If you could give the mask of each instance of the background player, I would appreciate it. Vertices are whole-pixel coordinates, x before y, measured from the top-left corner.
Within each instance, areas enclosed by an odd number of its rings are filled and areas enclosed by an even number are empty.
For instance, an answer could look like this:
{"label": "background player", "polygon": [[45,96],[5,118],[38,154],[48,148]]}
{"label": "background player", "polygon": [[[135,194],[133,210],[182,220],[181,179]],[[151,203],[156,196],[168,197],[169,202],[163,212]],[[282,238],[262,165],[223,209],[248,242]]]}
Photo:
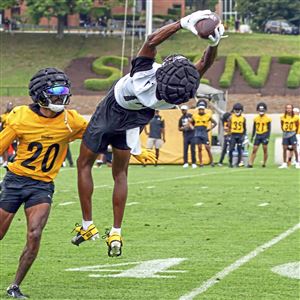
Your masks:
{"label": "background player", "polygon": [[300,168],[299,159],[298,161],[297,142],[296,133],[298,132],[299,124],[299,118],[296,114],[295,116],[293,109],[293,105],[289,104],[285,106],[285,113],[281,117],[281,127],[283,134],[282,142],[283,148],[283,162],[281,166],[278,167],[281,168],[286,168],[288,167],[287,162],[287,150],[289,145],[291,146],[294,152],[296,164],[295,165],[296,168]]}
{"label": "background player", "polygon": [[222,115],[222,120],[224,132],[224,137],[220,159],[218,164],[219,166],[223,166],[223,161],[227,152],[228,148],[229,149],[231,138],[231,134],[229,126],[229,120],[231,116],[231,113],[227,112]]}
{"label": "background player", "polygon": [[191,152],[192,164],[192,168],[197,168],[196,161],[195,147],[194,138],[194,129],[192,124],[191,123],[192,118],[192,114],[188,113],[188,107],[187,105],[183,105],[180,107],[182,114],[178,122],[178,130],[183,132],[183,155],[184,161],[183,168],[187,168],[189,166],[188,163],[188,149],[190,145]]}
{"label": "background player", "polygon": [[[214,167],[214,164],[209,142],[208,133],[210,131],[217,126],[217,122],[213,119],[211,113],[206,112],[207,105],[206,101],[202,100],[200,100],[197,105],[198,111],[198,113],[193,114],[192,119],[192,123],[194,127],[195,132],[194,135],[194,143],[199,146],[198,147],[198,152],[200,167],[203,167],[202,150],[202,145],[204,145],[209,157],[209,162],[212,167]],[[209,128],[210,124],[212,124],[211,128]]]}
{"label": "background player", "polygon": [[186,58],[180,55],[171,55],[164,60],[162,65],[155,63],[156,47],[183,28],[191,31],[196,34],[195,24],[200,20],[208,18],[211,13],[208,9],[204,11],[198,11],[175,22],[164,26],[149,36],[133,61],[130,73],[120,79],[116,84],[112,86],[104,100],[99,104],[87,128],[80,150],[80,155],[78,159],[78,186],[83,218],[83,225],[87,226],[92,223],[92,215],[91,200],[93,189],[93,183],[91,170],[98,153],[103,151],[110,142],[113,148],[113,161],[112,170],[114,182],[114,188],[112,197],[114,218],[113,225],[107,238],[108,252],[109,256],[117,256],[121,254],[122,239],[121,234],[121,228],[127,196],[127,178],[130,150],[135,148],[139,139],[139,135],[144,126],[152,119],[155,109],[165,109],[172,108],[179,104],[186,102],[194,96],[198,87],[200,78],[212,64],[217,54],[217,46],[224,32],[223,24],[219,24],[215,31],[214,36],[210,36],[210,45],[206,50],[202,58],[194,65]]}
{"label": "background player", "polygon": [[244,138],[246,134],[246,120],[244,116],[242,114],[243,110],[243,106],[239,103],[235,103],[233,106],[231,117],[229,119],[229,126],[231,134],[230,148],[229,151],[229,167],[233,167],[233,151],[234,151],[236,146],[237,146],[238,158],[237,162],[237,166],[239,166],[241,162],[242,158],[243,144]]}
{"label": "background player", "polygon": [[264,156],[263,157],[263,162],[262,167],[266,167],[266,163],[268,158],[268,146],[271,130],[271,122],[272,122],[271,118],[267,115],[266,116],[267,106],[264,102],[260,102],[262,103],[258,103],[256,110],[257,110],[258,114],[254,119],[252,135],[251,140],[252,143],[254,138],[255,137],[253,150],[251,154],[248,166],[250,168],[252,168],[257,153],[260,143],[261,145],[262,143]]}
{"label": "background player", "polygon": [[[24,204],[27,226],[27,241],[19,261],[19,265],[13,283],[7,288],[7,294],[14,298],[25,298],[19,287],[38,254],[42,232],[47,222],[50,210],[54,188],[53,181],[63,163],[69,142],[81,137],[86,128],[87,121],[74,110],[66,110],[64,106],[70,103],[70,82],[68,77],[60,70],[53,68],[45,68],[36,73],[30,81],[29,88],[30,95],[34,103],[28,106],[15,107],[6,119],[6,127],[0,134],[0,153],[7,149],[14,139],[19,138],[16,160],[7,166],[8,170],[2,183],[2,191],[0,197],[0,240],[4,237],[19,207]],[[93,224],[90,228],[94,235],[99,233]]]}
{"label": "background player", "polygon": [[151,149],[155,148],[155,152],[156,160],[155,167],[157,164],[157,162],[159,158],[159,154],[161,146],[166,142],[165,133],[165,122],[159,113],[159,110],[155,110],[155,114],[154,116],[149,123],[149,133],[146,126],[145,129],[145,134],[148,135],[147,144],[146,148],[151,150]]}

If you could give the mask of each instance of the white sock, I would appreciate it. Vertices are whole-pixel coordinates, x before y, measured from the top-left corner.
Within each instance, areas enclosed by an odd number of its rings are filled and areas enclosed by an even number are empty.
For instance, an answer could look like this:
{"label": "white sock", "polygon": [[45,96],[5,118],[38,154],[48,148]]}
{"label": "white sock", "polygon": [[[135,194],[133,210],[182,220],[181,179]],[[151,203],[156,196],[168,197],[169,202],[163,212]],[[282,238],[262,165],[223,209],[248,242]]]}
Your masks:
{"label": "white sock", "polygon": [[82,220],[82,224],[83,230],[87,230],[90,225],[93,224],[93,221],[85,221],[83,218]]}
{"label": "white sock", "polygon": [[110,231],[110,236],[113,232],[118,234],[121,235],[121,228],[118,228],[112,227]]}

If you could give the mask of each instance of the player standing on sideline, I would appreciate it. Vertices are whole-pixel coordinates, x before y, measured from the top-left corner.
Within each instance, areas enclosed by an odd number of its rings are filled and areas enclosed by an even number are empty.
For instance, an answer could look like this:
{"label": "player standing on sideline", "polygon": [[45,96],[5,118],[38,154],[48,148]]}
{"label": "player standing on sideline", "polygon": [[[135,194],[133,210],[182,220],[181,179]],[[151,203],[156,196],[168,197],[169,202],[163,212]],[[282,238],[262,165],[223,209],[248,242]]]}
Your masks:
{"label": "player standing on sideline", "polygon": [[298,130],[296,134],[297,142],[298,158],[299,160],[300,150],[300,109],[296,107],[293,108],[294,115],[298,116]]}
{"label": "player standing on sideline", "polygon": [[283,132],[282,144],[283,146],[283,162],[281,166],[278,167],[281,168],[286,168],[288,167],[287,162],[287,150],[289,145],[292,146],[294,152],[295,158],[296,164],[295,162],[295,166],[298,170],[300,168],[300,164],[298,158],[296,133],[298,132],[299,124],[299,118],[296,114],[295,116],[293,109],[293,105],[289,104],[287,104],[285,108],[285,113],[281,117],[281,128]]}
{"label": "player standing on sideline", "polygon": [[[224,28],[221,23],[216,27],[214,36],[209,37],[210,44],[201,59],[194,65],[186,58],[180,55],[172,55],[167,57],[161,65],[153,62],[157,52],[156,47],[183,28],[192,31],[196,36],[195,24],[200,20],[208,18],[211,13],[209,10],[196,12],[183,18],[179,21],[164,26],[149,36],[139,51],[136,58],[132,62],[131,72],[119,80],[116,84],[112,86],[104,100],[99,104],[90,122],[81,145],[77,166],[78,170],[78,184],[83,220],[82,234],[86,233],[85,228],[92,223],[92,203],[93,183],[91,170],[98,153],[103,151],[110,142],[113,148],[113,161],[112,170],[114,182],[114,188],[112,197],[113,207],[113,225],[106,239],[109,256],[117,256],[121,255],[122,240],[121,235],[121,228],[127,196],[127,175],[130,156],[130,150],[135,148],[139,139],[139,135],[145,125],[152,119],[155,109],[165,109],[172,108],[193,98],[199,85],[200,78],[212,64],[217,54],[217,46],[224,32]],[[81,235],[79,231],[76,238],[81,239]]]}
{"label": "player standing on sideline", "polygon": [[147,127],[145,127],[145,134],[148,135],[147,145],[147,149],[151,150],[154,146],[155,150],[155,154],[156,158],[155,166],[157,166],[157,162],[159,158],[159,154],[161,146],[166,142],[165,133],[165,122],[161,116],[159,114],[159,110],[155,110],[155,114],[153,118],[150,120],[149,125],[149,132],[147,131]]}
{"label": "player standing on sideline", "polygon": [[256,110],[257,110],[258,114],[254,119],[252,135],[251,140],[252,143],[254,138],[255,137],[253,150],[249,161],[248,168],[252,168],[259,146],[261,143],[263,146],[263,151],[264,155],[262,167],[266,167],[266,163],[268,158],[268,146],[271,130],[271,124],[272,120],[267,114],[266,116],[267,106],[264,102],[260,102],[262,103],[258,103]]}
{"label": "player standing on sideline", "polygon": [[243,106],[239,103],[235,103],[233,107],[231,116],[229,119],[229,126],[231,134],[231,137],[229,153],[229,167],[232,168],[233,166],[233,152],[236,146],[237,146],[238,156],[237,166],[241,166],[240,165],[242,158],[242,149],[243,143],[246,133],[246,120],[244,116],[242,114],[243,110]]}
{"label": "player standing on sideline", "polygon": [[192,118],[192,114],[188,113],[188,107],[187,105],[183,105],[179,108],[181,109],[182,115],[179,120],[178,125],[178,130],[183,132],[183,150],[184,156],[183,154],[184,161],[183,168],[188,168],[188,149],[190,145],[191,152],[192,164],[192,168],[197,168],[196,161],[195,147],[194,138],[194,129],[192,123],[191,125]]}
{"label": "player standing on sideline", "polygon": [[[193,114],[192,119],[192,123],[194,127],[195,132],[194,135],[194,143],[199,146],[198,147],[198,152],[200,167],[203,167],[202,150],[202,145],[204,145],[209,157],[209,162],[212,167],[214,167],[214,164],[209,142],[208,133],[210,131],[217,126],[217,122],[212,118],[211,113],[206,112],[205,109],[207,108],[207,104],[205,100],[200,100],[197,105],[198,111],[198,113]],[[210,123],[212,123],[212,127],[210,128],[209,129]]]}
{"label": "player standing on sideline", "polygon": [[223,166],[223,161],[227,152],[227,149],[229,149],[231,138],[231,134],[229,126],[229,120],[231,116],[231,113],[227,112],[223,114],[222,119],[223,126],[224,132],[224,138],[223,143],[222,150],[219,162],[218,161],[218,166]]}
{"label": "player standing on sideline", "polygon": [[[70,103],[70,82],[68,77],[60,70],[53,68],[45,68],[36,73],[30,81],[29,88],[30,95],[34,103],[29,106],[25,105],[14,108],[6,120],[6,127],[0,134],[0,153],[7,149],[14,139],[20,139],[14,163],[8,163],[7,172],[2,183],[2,191],[0,197],[0,241],[5,235],[13,219],[19,208],[23,203],[27,222],[27,241],[19,261],[19,265],[14,280],[7,290],[8,296],[15,298],[26,299],[19,287],[37,256],[39,249],[42,232],[49,216],[54,188],[53,181],[63,163],[69,142],[75,139],[81,138],[88,122],[74,110],[66,110],[64,106]],[[99,233],[93,224],[90,230],[95,234]]]}

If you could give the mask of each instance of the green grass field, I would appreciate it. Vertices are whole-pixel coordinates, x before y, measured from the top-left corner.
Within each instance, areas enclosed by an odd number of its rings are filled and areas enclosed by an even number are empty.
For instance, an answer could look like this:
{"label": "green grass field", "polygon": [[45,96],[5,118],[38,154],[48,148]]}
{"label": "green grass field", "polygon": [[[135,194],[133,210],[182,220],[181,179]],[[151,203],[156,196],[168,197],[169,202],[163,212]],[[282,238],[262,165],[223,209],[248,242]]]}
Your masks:
{"label": "green grass field", "polygon": [[[299,261],[299,230],[294,232],[255,255],[236,269],[232,269],[232,264],[249,253],[295,226],[299,221],[299,186],[300,172],[294,168],[280,171],[272,162],[273,155],[271,150],[269,166],[264,169],[259,166],[260,156],[256,161],[255,168],[251,169],[244,168],[232,169],[225,167],[207,167],[200,169],[184,169],[180,166],[149,166],[145,168],[138,166],[129,166],[129,193],[123,226],[124,246],[123,255],[118,258],[108,258],[104,239],[86,243],[77,248],[70,243],[74,223],[82,221],[76,187],[76,169],[70,168],[62,169],[56,181],[56,191],[51,216],[44,232],[42,244],[39,256],[22,285],[22,291],[30,295],[32,299],[119,299],[134,300],[143,299],[152,300],[156,299],[255,300],[299,300],[299,280],[281,276],[271,271],[273,267],[287,263]],[[13,278],[17,265],[19,255],[24,245],[26,224],[22,209],[20,209],[7,235],[0,243],[1,258],[0,265],[0,299],[6,299],[5,290]],[[95,186],[94,199],[94,221],[101,232],[111,226],[112,218],[111,198],[112,186],[111,169],[104,166],[93,170]],[[209,284],[207,289],[193,298],[192,296],[182,297],[200,286],[229,266],[228,276],[220,277],[217,284]],[[78,143],[73,143],[72,148],[74,158],[78,151]],[[65,270],[86,267],[99,266],[91,269],[67,271]],[[163,270],[162,263],[170,264]],[[69,201],[69,205],[61,205]]]}
{"label": "green grass field", "polygon": [[[66,35],[63,40],[58,40],[54,34],[30,34],[26,33],[11,35],[4,33],[0,33],[1,50],[0,57],[1,64],[0,77],[0,87],[10,87],[9,91],[5,88],[0,88],[0,95],[27,95],[27,89],[21,87],[27,87],[29,79],[38,70],[47,66],[55,66],[63,69],[71,63],[72,59],[82,57],[99,57],[105,55],[116,55],[121,56],[122,40],[120,37],[110,37],[90,36],[87,40],[84,36],[74,35]],[[257,34],[248,35],[238,34],[229,34],[229,38],[223,40],[219,48],[219,56],[225,56],[229,53],[238,53],[245,56],[259,56],[263,54],[270,54],[275,57],[284,54],[298,54],[299,50],[300,36],[292,36]],[[158,53],[164,56],[174,53],[175,48],[177,53],[185,54],[194,53],[202,53],[206,46],[206,41],[199,39],[189,32],[180,32],[158,47]],[[130,56],[131,48],[131,42],[129,37],[127,37],[125,52],[127,56]],[[136,40],[135,45],[135,54],[141,46],[141,41]]]}

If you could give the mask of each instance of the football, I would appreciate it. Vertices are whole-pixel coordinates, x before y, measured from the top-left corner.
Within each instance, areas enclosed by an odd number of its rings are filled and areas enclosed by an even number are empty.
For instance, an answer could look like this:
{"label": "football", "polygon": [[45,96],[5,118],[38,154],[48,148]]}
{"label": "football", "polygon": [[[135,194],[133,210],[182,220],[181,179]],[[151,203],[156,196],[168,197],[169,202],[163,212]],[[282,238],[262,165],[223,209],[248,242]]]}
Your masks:
{"label": "football", "polygon": [[212,13],[209,17],[209,18],[201,20],[195,24],[195,27],[198,33],[198,36],[204,39],[208,39],[209,34],[214,36],[214,32],[215,28],[219,25],[221,21],[219,16],[215,13]]}

